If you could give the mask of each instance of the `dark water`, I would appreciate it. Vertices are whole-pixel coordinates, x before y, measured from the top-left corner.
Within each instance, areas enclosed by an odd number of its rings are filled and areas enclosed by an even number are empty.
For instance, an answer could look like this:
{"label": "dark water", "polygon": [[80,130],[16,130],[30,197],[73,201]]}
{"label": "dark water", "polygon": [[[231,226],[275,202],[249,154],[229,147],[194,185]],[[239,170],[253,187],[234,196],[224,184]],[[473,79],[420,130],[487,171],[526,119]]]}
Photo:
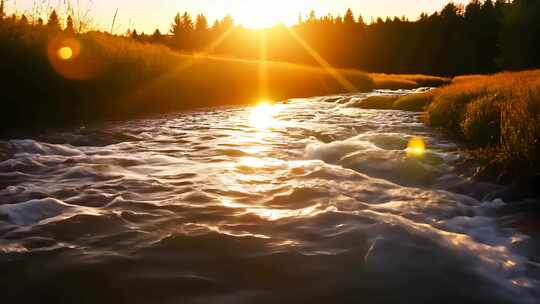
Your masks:
{"label": "dark water", "polygon": [[[460,159],[456,145],[422,124],[417,113],[357,109],[350,106],[366,95],[298,99],[285,104],[256,108],[227,108],[111,124],[100,128],[73,130],[32,139],[0,142],[0,294],[3,303],[539,303],[539,269],[535,240],[504,223],[508,218],[501,210],[513,203],[487,197],[498,187],[471,181],[454,166]],[[412,137],[422,138],[428,147],[424,156],[408,155],[406,148]]]}

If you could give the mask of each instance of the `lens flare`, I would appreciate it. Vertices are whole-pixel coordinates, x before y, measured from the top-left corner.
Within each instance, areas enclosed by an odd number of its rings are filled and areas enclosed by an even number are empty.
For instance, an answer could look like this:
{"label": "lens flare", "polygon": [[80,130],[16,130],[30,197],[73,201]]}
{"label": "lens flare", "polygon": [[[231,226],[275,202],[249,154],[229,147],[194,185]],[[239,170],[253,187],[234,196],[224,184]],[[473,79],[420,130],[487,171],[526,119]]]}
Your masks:
{"label": "lens flare", "polygon": [[68,46],[64,46],[59,49],[57,53],[58,58],[59,58],[62,60],[69,60],[73,58],[73,49]]}
{"label": "lens flare", "polygon": [[426,149],[426,145],[423,139],[418,137],[413,137],[409,142],[408,146],[406,150],[408,158],[409,157],[414,157],[418,158],[419,157],[423,157],[425,154]]}
{"label": "lens flare", "polygon": [[106,58],[94,48],[88,47],[88,45],[83,45],[82,41],[74,37],[67,36],[61,35],[54,37],[48,42],[47,53],[50,65],[60,75],[65,78],[73,80],[84,80],[94,78],[103,72],[107,66]]}

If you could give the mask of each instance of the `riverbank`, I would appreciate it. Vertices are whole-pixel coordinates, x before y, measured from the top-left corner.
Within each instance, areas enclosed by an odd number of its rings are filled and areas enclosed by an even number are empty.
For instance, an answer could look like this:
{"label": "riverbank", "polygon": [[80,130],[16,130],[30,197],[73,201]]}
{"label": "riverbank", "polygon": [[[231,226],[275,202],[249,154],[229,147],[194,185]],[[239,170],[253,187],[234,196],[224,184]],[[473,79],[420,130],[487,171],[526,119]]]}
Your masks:
{"label": "riverbank", "polygon": [[246,60],[199,54],[182,54],[160,45],[146,44],[124,37],[95,32],[77,34],[51,30],[45,26],[23,24],[17,20],[4,20],[0,25],[0,59],[3,69],[3,106],[0,116],[0,133],[10,130],[37,129],[73,124],[78,124],[205,107],[253,103],[262,99],[281,100],[289,98],[371,90],[375,88],[405,88],[440,85],[449,82],[446,78],[417,75],[395,75],[373,74],[352,70],[340,70],[279,62]]}
{"label": "riverbank", "polygon": [[484,166],[476,175],[480,178],[494,179],[501,183],[511,183],[515,181],[528,187],[520,190],[532,191],[536,188],[540,171],[540,69],[520,72],[507,72],[491,75],[479,75],[456,77],[451,84],[428,92],[403,96],[378,96],[366,99],[359,106],[367,108],[426,111],[425,120],[428,125],[445,131],[466,144],[468,148],[469,159],[482,162]]}

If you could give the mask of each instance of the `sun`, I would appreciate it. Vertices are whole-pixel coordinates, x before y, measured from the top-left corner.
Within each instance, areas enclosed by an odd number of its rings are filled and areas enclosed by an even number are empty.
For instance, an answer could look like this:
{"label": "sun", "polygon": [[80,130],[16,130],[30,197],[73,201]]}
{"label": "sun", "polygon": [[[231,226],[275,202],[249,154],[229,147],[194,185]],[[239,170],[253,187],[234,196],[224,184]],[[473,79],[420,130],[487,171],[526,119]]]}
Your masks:
{"label": "sun", "polygon": [[275,1],[259,1],[252,0],[243,2],[235,10],[236,12],[234,16],[242,26],[252,29],[258,29],[269,28],[282,23],[289,25],[295,22],[298,14],[292,11],[290,5],[286,5],[288,1],[273,0]]}

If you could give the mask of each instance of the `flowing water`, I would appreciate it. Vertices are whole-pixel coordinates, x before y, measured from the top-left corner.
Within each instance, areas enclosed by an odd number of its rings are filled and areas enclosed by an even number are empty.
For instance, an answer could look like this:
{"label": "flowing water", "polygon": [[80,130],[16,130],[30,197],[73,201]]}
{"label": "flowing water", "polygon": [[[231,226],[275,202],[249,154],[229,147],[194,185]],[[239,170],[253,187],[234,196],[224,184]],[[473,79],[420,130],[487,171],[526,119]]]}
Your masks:
{"label": "flowing water", "polygon": [[[508,218],[503,211],[514,203],[496,198],[497,186],[468,180],[469,171],[459,169],[459,146],[421,123],[420,113],[358,109],[353,104],[371,94],[403,94],[409,91],[378,91],[368,94],[346,95],[293,100],[272,106],[222,108],[122,122],[42,135],[33,139],[0,141],[0,285],[2,300],[13,303],[539,303],[538,245],[534,238],[504,223]],[[426,150],[406,147],[412,139],[426,143]]]}

